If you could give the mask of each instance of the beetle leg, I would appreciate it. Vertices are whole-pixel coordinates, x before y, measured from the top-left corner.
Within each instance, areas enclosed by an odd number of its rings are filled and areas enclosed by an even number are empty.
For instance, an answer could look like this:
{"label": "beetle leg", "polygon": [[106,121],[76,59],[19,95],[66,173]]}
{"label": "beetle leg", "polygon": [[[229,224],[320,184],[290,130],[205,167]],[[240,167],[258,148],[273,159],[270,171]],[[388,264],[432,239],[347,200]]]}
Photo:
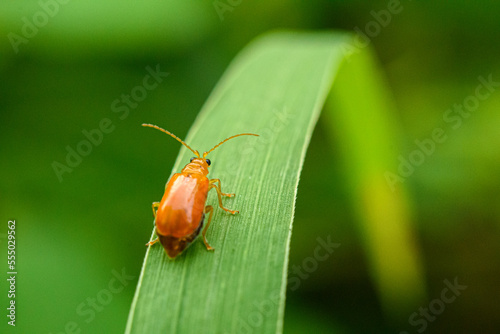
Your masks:
{"label": "beetle leg", "polygon": [[221,183],[220,179],[212,179],[208,182],[210,182],[210,184],[216,184],[214,183],[218,182],[217,188],[218,186],[218,192],[223,196],[229,197],[233,197],[236,195],[233,193],[222,193],[221,190]]}
{"label": "beetle leg", "polygon": [[[153,214],[155,219],[156,219],[156,213],[158,208],[160,204],[160,202],[153,202],[152,205]],[[158,236],[155,240],[151,241],[150,241],[145,245],[147,246],[151,246],[158,242],[159,240]],[[155,222],[152,223],[155,224]],[[156,228],[155,229],[156,231]]]}
{"label": "beetle leg", "polygon": [[205,214],[209,212],[209,216],[206,224],[202,232],[203,241],[208,251],[213,250],[215,249],[209,245],[207,240],[206,237],[206,233],[211,222],[212,217],[213,213],[213,207],[209,205],[205,207]]}
{"label": "beetle leg", "polygon": [[156,218],[156,214],[157,210],[155,210],[155,208],[158,209],[158,208],[160,204],[160,202],[153,202],[152,205],[152,207],[154,218]]}
{"label": "beetle leg", "polygon": [[151,246],[158,242],[159,240],[158,236],[156,239],[147,243],[146,246]]}
{"label": "beetle leg", "polygon": [[221,208],[227,212],[234,214],[239,213],[239,211],[235,210],[231,210],[224,207],[222,203],[222,194],[220,190],[220,182],[219,180],[219,185],[218,187],[213,184],[213,183],[209,185],[209,190],[213,188],[215,188],[217,192],[218,196],[219,206]]}
{"label": "beetle leg", "polygon": [[[159,237],[158,236],[155,240],[151,241],[150,241],[145,245],[147,246],[151,246],[158,242],[159,241]],[[155,228],[155,234],[156,232],[156,226]],[[154,206],[154,203],[153,204]]]}

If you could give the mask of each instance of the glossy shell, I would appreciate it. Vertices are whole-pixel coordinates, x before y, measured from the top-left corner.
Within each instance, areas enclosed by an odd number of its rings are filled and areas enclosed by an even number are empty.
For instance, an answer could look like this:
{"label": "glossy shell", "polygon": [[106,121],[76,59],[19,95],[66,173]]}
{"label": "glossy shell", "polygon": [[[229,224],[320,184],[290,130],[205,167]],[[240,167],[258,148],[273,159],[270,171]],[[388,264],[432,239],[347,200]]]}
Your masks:
{"label": "glossy shell", "polygon": [[209,181],[205,175],[193,174],[175,173],[168,183],[165,192],[158,209],[155,222],[158,234],[165,236],[171,236],[177,238],[181,238],[190,235],[197,230],[201,223],[208,193]]}

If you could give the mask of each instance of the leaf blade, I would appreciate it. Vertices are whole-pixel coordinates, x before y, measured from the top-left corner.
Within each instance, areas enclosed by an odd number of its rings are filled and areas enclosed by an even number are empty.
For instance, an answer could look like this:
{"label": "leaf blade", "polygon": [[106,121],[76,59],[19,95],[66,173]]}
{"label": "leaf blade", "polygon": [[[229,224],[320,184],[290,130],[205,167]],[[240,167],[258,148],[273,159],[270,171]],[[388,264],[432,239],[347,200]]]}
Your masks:
{"label": "leaf blade", "polygon": [[[222,179],[222,192],[236,192],[237,197],[223,202],[227,208],[240,210],[239,216],[229,216],[216,207],[215,193],[209,196],[207,203],[215,206],[214,217],[206,237],[215,249],[214,253],[206,252],[202,243],[196,242],[180,258],[169,262],[160,246],[148,250],[127,325],[126,333],[161,332],[190,333],[196,331],[208,333],[232,333],[253,330],[263,333],[282,332],[290,238],[300,173],[312,132],[344,57],[340,45],[350,39],[348,34],[326,33],[278,33],[265,35],[249,45],[233,62],[209,98],[189,132],[186,142],[195,149],[202,151],[208,150],[224,138],[242,132],[258,133],[260,138],[238,138],[211,153],[210,158],[213,162],[209,176]],[[176,172],[189,160],[190,152],[182,148],[174,167]]]}

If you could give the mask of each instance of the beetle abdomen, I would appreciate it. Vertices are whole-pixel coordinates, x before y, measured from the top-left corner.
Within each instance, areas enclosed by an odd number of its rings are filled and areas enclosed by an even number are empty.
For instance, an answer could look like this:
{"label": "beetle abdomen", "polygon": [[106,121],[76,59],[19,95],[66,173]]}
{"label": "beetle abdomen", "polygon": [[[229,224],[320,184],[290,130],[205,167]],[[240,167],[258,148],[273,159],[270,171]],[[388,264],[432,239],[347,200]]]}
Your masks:
{"label": "beetle abdomen", "polygon": [[165,236],[158,234],[159,239],[165,250],[167,254],[170,258],[175,258],[179,254],[185,250],[198,236],[203,226],[205,216],[204,213],[201,220],[199,223],[199,227],[190,235],[186,237],[181,238],[177,238],[172,236]]}

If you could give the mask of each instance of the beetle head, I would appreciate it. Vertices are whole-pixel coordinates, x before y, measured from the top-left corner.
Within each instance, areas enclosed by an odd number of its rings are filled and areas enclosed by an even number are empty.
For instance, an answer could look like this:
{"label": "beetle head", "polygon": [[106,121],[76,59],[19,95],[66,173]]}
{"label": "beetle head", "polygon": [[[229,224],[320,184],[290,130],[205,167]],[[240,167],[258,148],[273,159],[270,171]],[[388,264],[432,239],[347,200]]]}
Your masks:
{"label": "beetle head", "polygon": [[193,157],[190,161],[182,170],[183,173],[198,174],[208,175],[208,168],[210,165],[210,160],[208,159]]}

